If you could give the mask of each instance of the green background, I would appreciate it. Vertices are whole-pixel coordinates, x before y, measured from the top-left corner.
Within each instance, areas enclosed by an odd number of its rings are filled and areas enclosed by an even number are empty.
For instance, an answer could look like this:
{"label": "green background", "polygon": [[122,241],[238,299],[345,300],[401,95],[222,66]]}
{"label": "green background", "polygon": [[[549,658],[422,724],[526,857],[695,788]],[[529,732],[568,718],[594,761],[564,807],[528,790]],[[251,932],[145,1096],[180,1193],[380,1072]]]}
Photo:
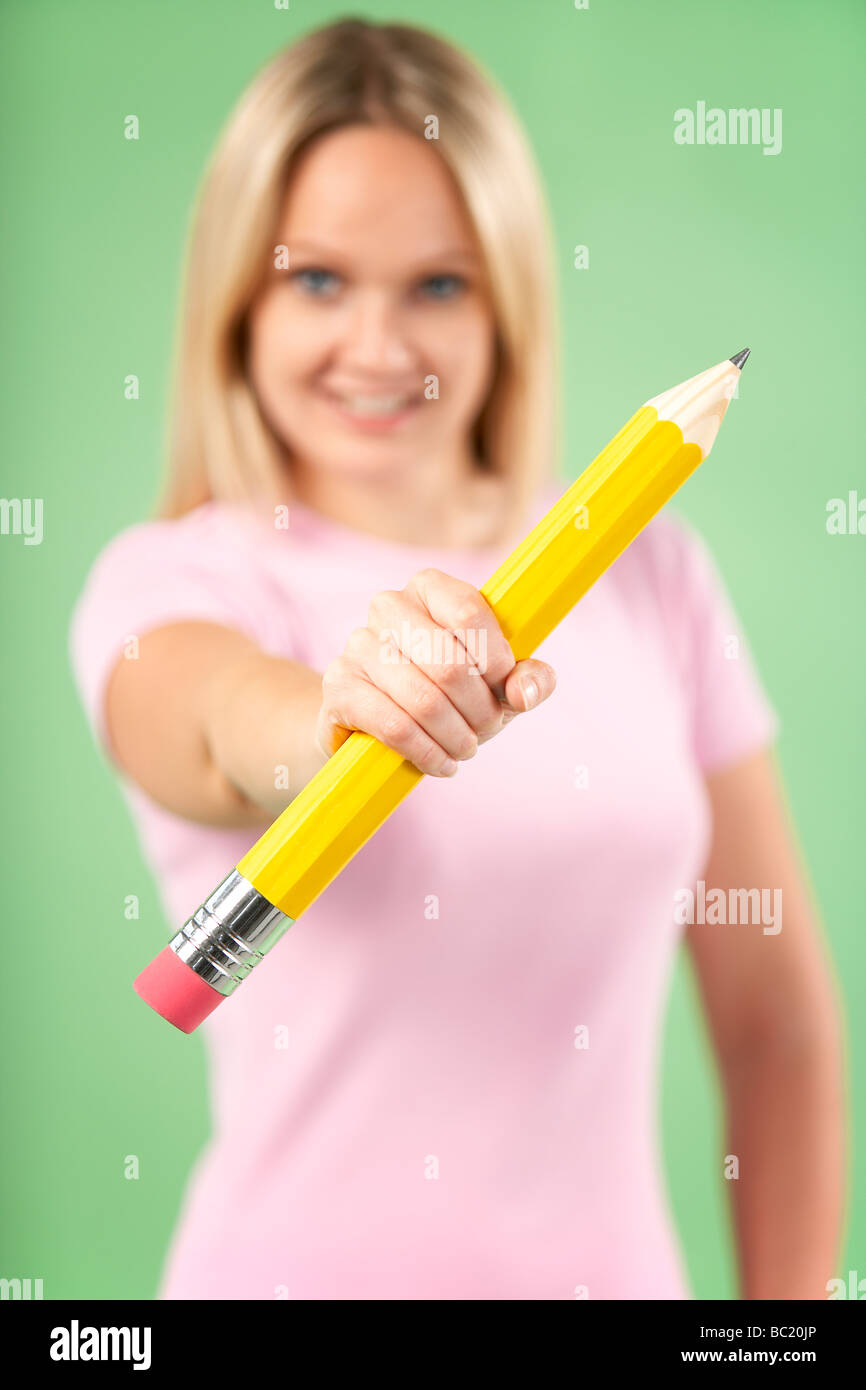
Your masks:
{"label": "green background", "polygon": [[[174,1032],[135,999],[130,982],[177,926],[163,920],[114,778],[94,752],[68,671],[67,626],[72,605],[95,553],[118,529],[150,512],[159,465],[183,235],[202,166],[228,110],[259,64],[300,33],[346,13],[419,22],[465,45],[506,89],[531,135],[552,206],[560,279],[566,472],[573,478],[642,400],[749,344],[753,354],[712,459],[679,494],[676,505],[707,537],[731,590],[783,726],[780,751],[789,794],[849,1009],[854,1142],[864,1122],[863,831],[866,820],[863,609],[866,537],[826,534],[826,501],[866,485],[862,439],[864,283],[863,105],[866,11],[860,0],[752,0],[603,3],[577,12],[569,1],[345,5],[293,0],[289,11],[238,0],[165,0],[143,4],[6,0],[2,10],[3,315],[7,340],[4,496],[44,498],[44,543],[0,536],[5,643],[3,740],[6,964],[3,996],[4,1210],[0,1276],[43,1277],[45,1297],[152,1297],[187,1171],[207,1134],[203,1041]],[[685,960],[677,968],[665,1043],[662,1129],[671,1197],[697,1298],[734,1296],[732,1253],[720,1165],[718,1089]],[[783,108],[783,152],[772,158],[756,147],[677,147],[672,140],[674,109],[697,104]],[[866,1273],[866,1195],[861,1162],[839,1274]],[[574,244],[590,246],[590,269],[573,269]],[[141,400],[124,400],[126,374],[141,377]],[[123,118],[139,115],[141,140],[123,139]],[[140,1156],[141,1180],[123,1178],[127,1154]],[[140,896],[140,920],[126,921],[124,899]]]}

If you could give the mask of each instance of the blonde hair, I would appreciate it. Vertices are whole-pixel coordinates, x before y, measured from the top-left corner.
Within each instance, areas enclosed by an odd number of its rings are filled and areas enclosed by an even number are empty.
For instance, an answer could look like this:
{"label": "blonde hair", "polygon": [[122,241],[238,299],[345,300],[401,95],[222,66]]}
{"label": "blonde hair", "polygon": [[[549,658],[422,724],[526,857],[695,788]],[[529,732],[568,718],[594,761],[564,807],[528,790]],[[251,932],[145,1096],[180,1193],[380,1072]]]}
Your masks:
{"label": "blonde hair", "polygon": [[431,115],[439,120],[436,147],[457,183],[484,257],[498,332],[496,376],[474,430],[479,466],[503,479],[506,515],[514,525],[539,485],[555,474],[559,431],[551,238],[547,212],[529,145],[505,98],[467,56],[441,38],[413,26],[346,19],[315,30],[276,55],[254,78],[235,107],[210,158],[197,198],[186,252],[172,385],[166,476],[157,513],[177,518],[207,500],[272,502],[292,496],[286,449],[263,419],[245,369],[246,314],[259,286],[273,243],[292,164],[310,140],[329,130],[360,123],[390,124],[422,137]]}

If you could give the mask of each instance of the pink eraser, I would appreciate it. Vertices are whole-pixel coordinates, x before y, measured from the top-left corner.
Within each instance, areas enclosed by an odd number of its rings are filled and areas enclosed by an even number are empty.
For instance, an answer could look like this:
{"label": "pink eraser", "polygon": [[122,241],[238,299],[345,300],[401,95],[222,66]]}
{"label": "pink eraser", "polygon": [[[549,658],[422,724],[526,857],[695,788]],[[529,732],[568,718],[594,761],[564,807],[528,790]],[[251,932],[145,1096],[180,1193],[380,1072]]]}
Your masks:
{"label": "pink eraser", "polygon": [[134,981],[134,988],[141,998],[166,1020],[185,1033],[190,1034],[226,997],[202,980],[190,967],[183,963],[170,947],[166,946]]}

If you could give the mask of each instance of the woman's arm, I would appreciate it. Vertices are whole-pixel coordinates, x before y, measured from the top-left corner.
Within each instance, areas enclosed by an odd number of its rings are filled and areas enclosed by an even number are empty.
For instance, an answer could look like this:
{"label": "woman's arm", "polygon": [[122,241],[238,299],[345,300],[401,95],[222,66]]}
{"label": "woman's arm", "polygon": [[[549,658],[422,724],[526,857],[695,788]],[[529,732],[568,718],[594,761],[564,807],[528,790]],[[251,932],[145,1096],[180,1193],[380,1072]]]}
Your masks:
{"label": "woman's arm", "polygon": [[842,1010],[819,924],[810,902],[773,755],[765,751],[706,779],[714,818],[713,846],[705,872],[706,892],[720,887],[730,903],[729,889],[781,889],[781,915],[766,933],[762,924],[690,925],[686,935],[717,1056],[726,1106],[726,1151],[739,1160],[739,1177],[730,1180],[742,1299],[825,1299],[827,1279],[838,1276],[846,1178],[846,1119]]}
{"label": "woman's arm", "polygon": [[[136,660],[119,659],[106,690],[106,722],[115,762],[155,801],[184,818],[215,826],[257,826],[277,815],[326,760],[313,738],[322,696],[322,675],[299,663],[268,656],[242,633],[210,622],[193,621],[171,624],[142,635]],[[287,777],[277,771],[286,767]]]}
{"label": "woman's arm", "polygon": [[[118,659],[106,689],[106,723],[111,750],[117,764],[158,803],[182,817],[217,826],[259,825],[283,811],[352,730],[367,731],[429,775],[451,775],[510,719],[547,699],[556,685],[552,667],[533,658],[517,662],[486,599],[473,587],[436,569],[416,573],[403,590],[378,593],[370,603],[367,627],[356,629],[322,675],[295,661],[269,656],[242,633],[209,621],[178,622],[147,632],[140,638],[137,659]],[[398,634],[409,634],[412,655],[398,648]],[[453,634],[472,630],[478,639],[465,645]]]}

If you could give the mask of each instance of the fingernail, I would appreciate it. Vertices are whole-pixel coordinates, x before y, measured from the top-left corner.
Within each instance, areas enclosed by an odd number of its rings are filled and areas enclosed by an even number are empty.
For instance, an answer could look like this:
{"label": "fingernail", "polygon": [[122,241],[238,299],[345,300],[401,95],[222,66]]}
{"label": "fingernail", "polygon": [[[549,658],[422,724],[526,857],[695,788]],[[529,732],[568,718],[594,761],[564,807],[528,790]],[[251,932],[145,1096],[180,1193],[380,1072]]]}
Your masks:
{"label": "fingernail", "polygon": [[446,758],[441,765],[440,770],[440,775],[447,776],[452,776],[458,771],[458,762],[451,758]]}
{"label": "fingernail", "polygon": [[537,703],[539,695],[538,685],[534,678],[529,677],[520,680],[520,687],[523,694],[526,706],[530,708]]}

